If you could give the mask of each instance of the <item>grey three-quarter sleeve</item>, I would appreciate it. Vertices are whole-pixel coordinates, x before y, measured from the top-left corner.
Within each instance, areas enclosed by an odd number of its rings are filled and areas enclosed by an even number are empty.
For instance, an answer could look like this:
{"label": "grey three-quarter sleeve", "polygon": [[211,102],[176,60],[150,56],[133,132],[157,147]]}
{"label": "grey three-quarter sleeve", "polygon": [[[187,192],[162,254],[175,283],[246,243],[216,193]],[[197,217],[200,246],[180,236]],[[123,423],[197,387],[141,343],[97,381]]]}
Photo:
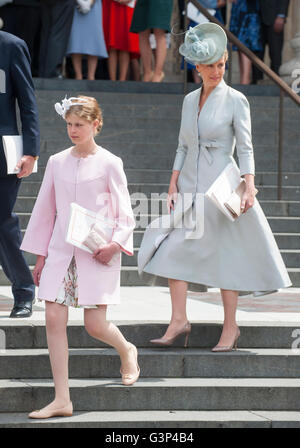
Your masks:
{"label": "grey three-quarter sleeve", "polygon": [[235,98],[234,103],[234,111],[233,124],[235,133],[236,141],[236,145],[240,171],[241,176],[247,174],[251,174],[255,175],[255,164],[254,160],[252,140],[251,123],[250,108],[249,103],[246,97],[242,93]]}
{"label": "grey three-quarter sleeve", "polygon": [[186,141],[184,137],[183,129],[183,125],[182,121],[184,112],[185,100],[184,98],[182,109],[181,122],[178,140],[178,146],[176,152],[176,154],[173,166],[173,171],[176,170],[180,171],[182,169],[185,159],[187,152],[188,147]]}

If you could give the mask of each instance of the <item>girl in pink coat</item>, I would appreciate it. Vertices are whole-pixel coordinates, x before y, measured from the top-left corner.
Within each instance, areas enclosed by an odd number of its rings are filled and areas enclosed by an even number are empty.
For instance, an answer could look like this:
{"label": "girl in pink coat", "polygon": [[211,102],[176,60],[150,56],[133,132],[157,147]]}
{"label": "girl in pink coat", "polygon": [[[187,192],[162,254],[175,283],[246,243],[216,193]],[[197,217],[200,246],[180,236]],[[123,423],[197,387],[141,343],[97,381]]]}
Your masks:
{"label": "girl in pink coat", "polygon": [[[137,348],[125,339],[116,326],[106,320],[107,305],[120,303],[120,285],[121,251],[133,256],[133,231],[135,224],[122,160],[95,143],[94,137],[102,128],[102,112],[96,100],[90,97],[81,96],[67,99],[55,105],[56,110],[66,120],[69,138],[75,145],[50,157],[46,168],[44,178],[20,249],[37,255],[37,261],[33,273],[35,283],[39,288],[38,298],[46,302],[46,322],[47,340],[55,388],[55,400],[43,409],[29,414],[30,418],[47,418],[60,415],[72,415],[73,408],[69,393],[68,380],[68,344],[66,330],[68,315],[68,306],[84,307],[84,317],[85,327],[90,335],[114,347],[120,355],[122,380],[124,385],[131,385],[138,379],[140,371],[137,360]],[[112,241],[91,254],[66,242],[66,236],[72,202],[114,221]]]}

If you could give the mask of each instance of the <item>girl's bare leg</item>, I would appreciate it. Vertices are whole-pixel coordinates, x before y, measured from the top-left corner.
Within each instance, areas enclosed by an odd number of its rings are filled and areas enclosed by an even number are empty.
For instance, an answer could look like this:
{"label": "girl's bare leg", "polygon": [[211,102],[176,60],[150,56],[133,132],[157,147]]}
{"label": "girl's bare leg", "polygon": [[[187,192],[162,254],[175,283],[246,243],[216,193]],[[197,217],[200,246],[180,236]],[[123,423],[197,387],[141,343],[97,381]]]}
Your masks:
{"label": "girl's bare leg", "polygon": [[46,301],[46,323],[47,341],[53,378],[55,389],[55,397],[53,401],[43,409],[52,410],[65,407],[70,403],[70,399],[68,379],[68,344],[66,328],[67,328],[68,314],[68,307],[54,302]]}
{"label": "girl's bare leg", "polygon": [[135,354],[132,348],[132,344],[127,341],[117,327],[112,323],[106,320],[107,305],[101,305],[94,309],[84,309],[84,317],[85,327],[88,333],[93,337],[115,348],[120,355],[123,373],[137,373],[137,368]]}

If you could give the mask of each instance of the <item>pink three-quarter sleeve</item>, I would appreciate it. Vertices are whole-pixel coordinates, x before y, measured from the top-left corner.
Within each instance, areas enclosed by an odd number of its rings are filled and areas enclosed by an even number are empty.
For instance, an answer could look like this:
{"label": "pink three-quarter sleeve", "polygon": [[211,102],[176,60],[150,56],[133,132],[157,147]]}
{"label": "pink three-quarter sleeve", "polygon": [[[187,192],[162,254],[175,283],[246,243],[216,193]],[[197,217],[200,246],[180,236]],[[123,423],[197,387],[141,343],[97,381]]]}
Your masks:
{"label": "pink three-quarter sleeve", "polygon": [[123,161],[120,159],[111,164],[110,169],[108,183],[110,192],[112,196],[112,203],[116,224],[113,234],[112,239],[113,242],[117,242],[121,247],[122,251],[128,255],[132,256],[134,252],[133,247],[133,232],[135,225],[134,215],[132,210],[130,197],[127,186],[127,180],[123,168]]}
{"label": "pink three-quarter sleeve", "polygon": [[56,214],[56,209],[55,192],[54,188],[52,160],[50,156],[47,164],[42,184],[31,215],[20,249],[25,251],[39,255],[47,256],[49,243],[52,235]]}

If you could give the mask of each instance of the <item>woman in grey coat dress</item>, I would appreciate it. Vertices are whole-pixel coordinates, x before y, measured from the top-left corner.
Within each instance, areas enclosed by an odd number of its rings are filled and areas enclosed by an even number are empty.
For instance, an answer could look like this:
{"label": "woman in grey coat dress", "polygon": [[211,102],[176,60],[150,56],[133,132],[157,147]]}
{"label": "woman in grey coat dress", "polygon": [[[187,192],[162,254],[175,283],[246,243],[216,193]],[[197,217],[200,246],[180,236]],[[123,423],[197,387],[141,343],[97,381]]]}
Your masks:
{"label": "woman in grey coat dress", "polygon": [[[251,121],[249,103],[242,93],[228,86],[223,78],[227,56],[227,37],[222,28],[214,23],[205,23],[188,30],[180,51],[188,61],[193,61],[203,80],[203,86],[187,95],[183,103],[179,142],[168,193],[169,215],[165,215],[152,222],[146,230],[138,256],[139,271],[168,278],[172,303],[172,315],[170,324],[164,336],[151,342],[160,345],[171,345],[177,336],[185,334],[187,339],[191,329],[186,313],[186,299],[188,282],[199,283],[207,286],[220,288],[224,307],[224,324],[220,339],[213,351],[229,351],[235,346],[240,333],[236,320],[237,296],[251,293],[255,296],[267,294],[292,285],[290,279],[268,222],[255,196],[254,176],[255,170],[251,132]],[[232,223],[204,194],[228,163],[236,165],[233,155],[236,144],[240,174],[246,180],[246,189],[241,202],[241,216]],[[187,230],[193,228],[193,222],[199,226],[196,233]]]}

